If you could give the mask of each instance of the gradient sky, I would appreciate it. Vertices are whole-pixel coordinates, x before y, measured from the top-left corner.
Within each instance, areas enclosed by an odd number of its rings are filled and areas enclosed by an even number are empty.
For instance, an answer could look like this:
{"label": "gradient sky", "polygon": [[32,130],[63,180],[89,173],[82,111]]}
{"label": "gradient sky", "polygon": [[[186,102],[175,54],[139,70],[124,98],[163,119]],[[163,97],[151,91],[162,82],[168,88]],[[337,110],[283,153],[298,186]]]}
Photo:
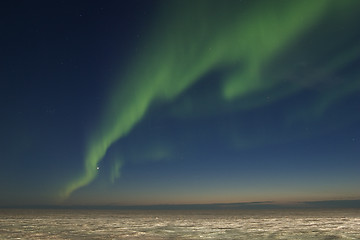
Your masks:
{"label": "gradient sky", "polygon": [[0,42],[0,110],[0,205],[58,204],[97,205],[175,204],[192,203],[223,203],[257,201],[310,201],[360,199],[360,33],[358,29],[360,0],[334,0],[294,1],[274,0],[202,1],[66,1],[9,1],[2,3],[0,14],[1,35]]}

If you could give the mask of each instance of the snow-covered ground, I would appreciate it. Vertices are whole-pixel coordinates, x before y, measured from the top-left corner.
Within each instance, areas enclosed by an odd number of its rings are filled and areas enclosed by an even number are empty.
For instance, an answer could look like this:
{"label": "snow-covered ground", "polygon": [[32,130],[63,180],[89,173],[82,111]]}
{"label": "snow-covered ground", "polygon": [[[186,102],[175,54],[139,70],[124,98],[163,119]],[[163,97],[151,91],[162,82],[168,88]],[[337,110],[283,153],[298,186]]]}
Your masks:
{"label": "snow-covered ground", "polygon": [[332,210],[228,210],[200,211],[166,210],[160,211],[150,210],[146,211],[104,210],[20,210],[10,209],[0,210],[0,239],[155,239],[242,239],[246,240],[269,239],[304,239],[308,240],[353,239],[360,239],[360,209]]}

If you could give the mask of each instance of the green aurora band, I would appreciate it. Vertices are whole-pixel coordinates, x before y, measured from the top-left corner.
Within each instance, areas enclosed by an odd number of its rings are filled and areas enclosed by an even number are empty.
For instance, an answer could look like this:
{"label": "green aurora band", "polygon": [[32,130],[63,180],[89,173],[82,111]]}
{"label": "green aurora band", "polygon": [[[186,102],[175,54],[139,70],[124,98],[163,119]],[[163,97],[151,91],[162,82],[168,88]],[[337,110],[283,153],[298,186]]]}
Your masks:
{"label": "green aurora band", "polygon": [[[354,4],[359,4],[354,1],[323,0],[307,1],[263,1],[256,0],[252,1],[164,1],[164,6],[160,7],[158,15],[149,31],[148,37],[145,42],[141,43],[141,49],[132,60],[132,64],[118,85],[114,87],[97,131],[93,133],[88,144],[85,156],[85,168],[83,173],[68,183],[61,192],[61,198],[66,199],[76,190],[88,184],[96,178],[98,164],[102,160],[113,143],[125,136],[142,120],[149,109],[156,102],[173,100],[212,70],[229,66],[236,66],[223,77],[220,91],[223,101],[230,102],[257,93],[272,89],[280,82],[276,79],[265,79],[263,75],[264,68],[290,47],[299,38],[313,27],[323,18],[331,13],[347,14],[355,9]],[[323,69],[328,73],[348,62],[355,57],[350,54],[345,56],[341,59],[329,64],[328,69]],[[118,177],[122,162],[117,161],[111,177],[112,181]],[[280,97],[287,94],[281,92]],[[293,89],[288,91],[297,91]]]}

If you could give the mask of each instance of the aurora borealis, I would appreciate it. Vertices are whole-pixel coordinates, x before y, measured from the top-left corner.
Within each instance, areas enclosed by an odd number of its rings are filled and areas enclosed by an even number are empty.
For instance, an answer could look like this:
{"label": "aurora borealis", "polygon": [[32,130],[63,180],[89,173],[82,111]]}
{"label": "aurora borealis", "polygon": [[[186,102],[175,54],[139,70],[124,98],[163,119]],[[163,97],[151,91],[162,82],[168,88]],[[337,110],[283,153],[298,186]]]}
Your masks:
{"label": "aurora borealis", "polygon": [[2,24],[8,34],[2,41],[5,69],[0,77],[6,81],[2,101],[5,116],[2,120],[1,157],[4,166],[1,170],[1,203],[31,204],[35,203],[86,204],[164,204],[263,201],[298,201],[359,199],[360,163],[360,94],[360,33],[358,29],[360,3],[355,0],[284,1],[280,0],[198,1],[138,1],[119,3],[112,1],[93,3],[80,2],[73,5],[69,2],[9,5]]}

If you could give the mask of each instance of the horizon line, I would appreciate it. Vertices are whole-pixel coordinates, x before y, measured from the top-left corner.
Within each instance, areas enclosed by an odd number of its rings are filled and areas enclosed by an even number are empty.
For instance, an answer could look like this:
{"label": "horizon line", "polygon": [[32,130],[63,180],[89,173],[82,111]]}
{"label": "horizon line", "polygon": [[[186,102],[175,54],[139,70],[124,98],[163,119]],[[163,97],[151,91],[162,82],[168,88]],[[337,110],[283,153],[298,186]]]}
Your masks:
{"label": "horizon line", "polygon": [[147,205],[145,204],[133,205],[101,204],[83,205],[79,204],[69,205],[41,204],[7,205],[0,205],[0,209],[77,209],[122,210],[225,210],[229,209],[238,210],[275,209],[306,209],[327,208],[331,209],[338,208],[360,208],[360,199],[354,199],[352,200],[334,200],[312,201],[306,201],[290,202],[284,203],[273,201],[238,202],[230,203],[207,203],[203,204],[199,203],[193,204],[151,204]]}

